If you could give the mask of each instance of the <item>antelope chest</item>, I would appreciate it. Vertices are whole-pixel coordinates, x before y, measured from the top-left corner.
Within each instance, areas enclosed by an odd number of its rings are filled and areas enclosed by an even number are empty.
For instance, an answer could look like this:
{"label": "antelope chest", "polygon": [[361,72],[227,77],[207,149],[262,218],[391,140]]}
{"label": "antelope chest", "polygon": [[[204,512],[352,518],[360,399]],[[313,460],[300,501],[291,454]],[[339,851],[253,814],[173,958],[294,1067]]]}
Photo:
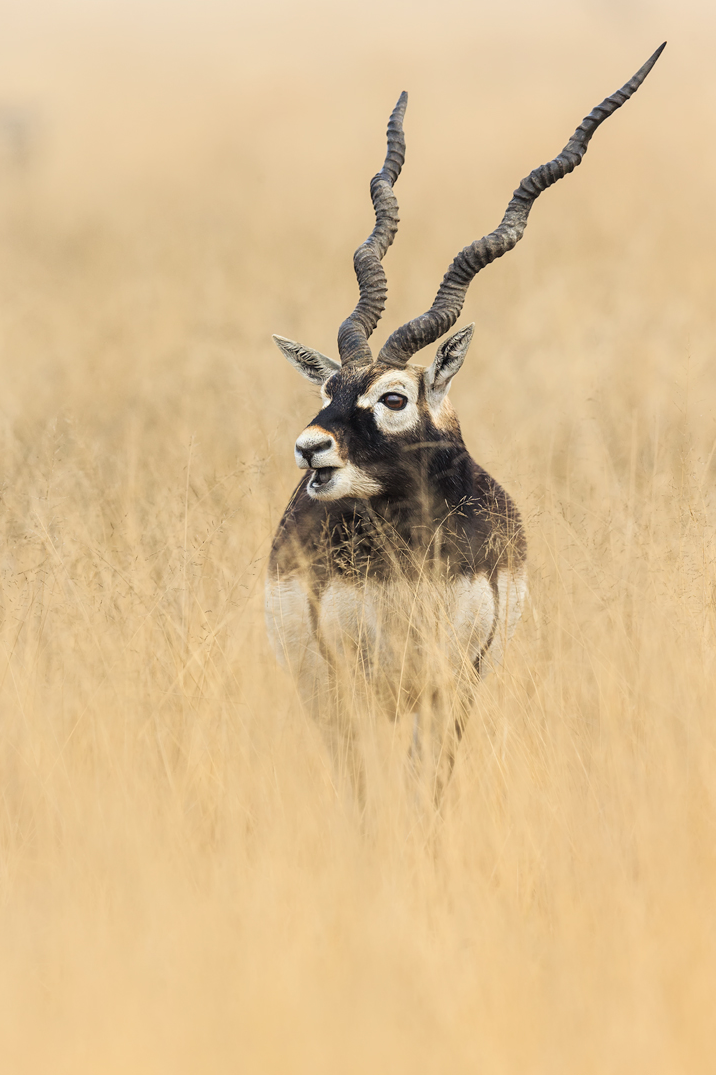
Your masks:
{"label": "antelope chest", "polygon": [[439,579],[424,578],[414,583],[368,580],[358,582],[337,579],[316,590],[298,574],[282,580],[269,579],[266,590],[266,614],[269,636],[279,657],[307,692],[336,668],[351,670],[380,687],[398,683],[411,693],[422,691],[430,682],[444,677],[470,677],[486,657],[500,661],[505,643],[519,618],[526,591],[524,573],[504,570],[491,579],[486,573]]}

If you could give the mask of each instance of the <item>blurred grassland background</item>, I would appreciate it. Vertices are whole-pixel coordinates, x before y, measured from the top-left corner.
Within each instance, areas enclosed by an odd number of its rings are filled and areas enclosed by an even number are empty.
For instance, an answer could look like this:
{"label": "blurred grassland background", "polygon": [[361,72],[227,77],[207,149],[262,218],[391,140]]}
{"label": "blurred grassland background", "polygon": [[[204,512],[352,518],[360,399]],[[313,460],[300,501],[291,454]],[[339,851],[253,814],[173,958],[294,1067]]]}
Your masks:
{"label": "blurred grassland background", "polygon": [[[716,356],[714,11],[695,2],[377,3],[30,0],[3,5],[0,47],[0,1056],[9,1073],[415,1073],[692,1075],[712,1071],[716,985]],[[459,758],[437,840],[411,821],[396,787],[381,787],[369,839],[360,834],[337,800],[321,745],[263,639],[262,588],[270,537],[296,479],[292,442],[316,409],[315,392],[288,367],[269,339],[276,331],[334,355],[336,327],[356,301],[351,255],[373,225],[367,185],[383,159],[385,122],[401,89],[409,89],[406,166],[397,186],[403,224],[386,261],[390,303],[375,340],[427,307],[453,254],[498,223],[518,179],[559,151],[585,113],[625,82],[665,37],[669,46],[639,94],[599,130],[580,169],[537,201],[523,243],[473,282],[461,323],[478,322],[472,352],[452,391],[470,452],[517,498],[529,529],[531,600],[503,669],[484,685]]]}

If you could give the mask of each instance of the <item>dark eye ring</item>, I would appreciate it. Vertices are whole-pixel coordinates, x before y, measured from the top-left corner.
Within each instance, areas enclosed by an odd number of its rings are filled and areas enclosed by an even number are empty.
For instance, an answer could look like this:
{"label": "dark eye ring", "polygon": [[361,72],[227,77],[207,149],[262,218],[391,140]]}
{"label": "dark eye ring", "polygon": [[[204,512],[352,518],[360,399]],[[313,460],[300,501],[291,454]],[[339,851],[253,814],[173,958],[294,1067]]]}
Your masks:
{"label": "dark eye ring", "polygon": [[400,394],[391,392],[382,396],[379,402],[383,403],[387,408],[396,411],[404,409],[408,402],[408,398]]}

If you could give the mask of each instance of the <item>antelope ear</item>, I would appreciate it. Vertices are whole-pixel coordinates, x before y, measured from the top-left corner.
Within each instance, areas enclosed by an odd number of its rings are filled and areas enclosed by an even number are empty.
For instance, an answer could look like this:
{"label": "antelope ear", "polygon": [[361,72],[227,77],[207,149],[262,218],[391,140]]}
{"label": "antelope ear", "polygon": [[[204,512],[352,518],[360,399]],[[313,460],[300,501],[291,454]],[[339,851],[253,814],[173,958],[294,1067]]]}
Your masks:
{"label": "antelope ear", "polygon": [[305,377],[315,384],[322,385],[336,372],[341,369],[340,364],[317,351],[278,335],[273,335],[273,340],[286,358]]}
{"label": "antelope ear", "polygon": [[471,342],[475,325],[471,324],[455,333],[440,345],[433,362],[424,372],[424,382],[429,403],[433,405],[439,404],[448,392],[452,379],[462,366]]}

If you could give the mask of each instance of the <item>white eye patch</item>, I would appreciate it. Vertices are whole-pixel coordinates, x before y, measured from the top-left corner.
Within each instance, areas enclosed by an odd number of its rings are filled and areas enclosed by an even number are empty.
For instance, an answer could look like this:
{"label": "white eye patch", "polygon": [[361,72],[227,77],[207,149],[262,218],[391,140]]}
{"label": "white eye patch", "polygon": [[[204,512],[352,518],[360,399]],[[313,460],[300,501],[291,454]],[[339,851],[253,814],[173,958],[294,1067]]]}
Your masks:
{"label": "white eye patch", "polygon": [[[378,429],[386,433],[398,433],[412,429],[418,424],[419,414],[417,406],[418,394],[418,384],[403,371],[391,370],[383,374],[372,384],[367,392],[357,400],[356,405],[361,408],[372,409]],[[392,410],[380,402],[382,396],[393,393],[404,396],[408,402],[402,410]]]}

